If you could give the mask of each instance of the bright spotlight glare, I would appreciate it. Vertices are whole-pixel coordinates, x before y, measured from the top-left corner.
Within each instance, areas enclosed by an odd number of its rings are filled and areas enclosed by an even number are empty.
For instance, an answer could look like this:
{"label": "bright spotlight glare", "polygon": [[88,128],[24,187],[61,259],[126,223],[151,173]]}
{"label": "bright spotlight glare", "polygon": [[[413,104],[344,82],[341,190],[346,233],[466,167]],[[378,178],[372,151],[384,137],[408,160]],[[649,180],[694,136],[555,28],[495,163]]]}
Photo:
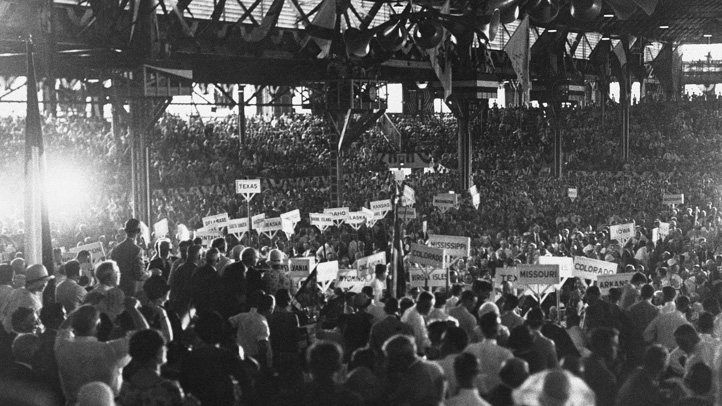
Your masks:
{"label": "bright spotlight glare", "polygon": [[59,160],[48,160],[46,179],[47,195],[47,199],[49,211],[57,215],[65,216],[73,212],[85,210],[91,201],[94,191],[94,186],[90,178],[91,174],[72,163]]}

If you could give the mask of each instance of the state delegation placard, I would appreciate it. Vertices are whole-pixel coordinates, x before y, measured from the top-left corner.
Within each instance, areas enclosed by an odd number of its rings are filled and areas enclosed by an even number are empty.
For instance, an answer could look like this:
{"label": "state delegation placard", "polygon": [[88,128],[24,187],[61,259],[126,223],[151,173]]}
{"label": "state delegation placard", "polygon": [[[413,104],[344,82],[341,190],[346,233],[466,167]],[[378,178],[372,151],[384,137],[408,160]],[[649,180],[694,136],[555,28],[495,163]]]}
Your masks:
{"label": "state delegation placard", "polygon": [[574,256],[574,267],[573,276],[585,279],[596,281],[598,276],[603,275],[613,275],[617,273],[618,264],[579,256]]}

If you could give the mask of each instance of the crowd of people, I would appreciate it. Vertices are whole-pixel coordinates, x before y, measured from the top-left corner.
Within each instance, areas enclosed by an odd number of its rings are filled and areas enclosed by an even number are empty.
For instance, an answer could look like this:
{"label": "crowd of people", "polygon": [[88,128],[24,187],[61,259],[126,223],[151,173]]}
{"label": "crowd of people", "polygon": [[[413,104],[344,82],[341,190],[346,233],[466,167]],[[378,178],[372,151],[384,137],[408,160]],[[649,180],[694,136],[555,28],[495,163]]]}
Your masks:
{"label": "crowd of people", "polygon": [[[96,404],[102,398],[123,405],[170,404],[336,404],[561,405],[712,404],[719,399],[722,327],[722,251],[719,177],[719,100],[687,100],[675,103],[641,103],[632,108],[632,160],[624,165],[618,159],[616,114],[612,108],[576,107],[558,112],[567,153],[563,178],[552,177],[544,170],[550,154],[550,118],[544,109],[490,109],[474,125],[474,181],[482,200],[477,210],[464,190],[458,207],[442,212],[432,204],[434,194],[456,189],[455,120],[449,116],[394,117],[403,152],[426,152],[434,158],[433,170],[415,170],[404,181],[416,190],[417,217],[394,231],[392,214],[370,227],[333,226],[324,231],[310,225],[307,214],[342,205],[355,212],[375,200],[397,198],[397,184],[377,156],[400,147],[378,127],[364,133],[341,158],[347,174],[341,205],[330,201],[331,129],[321,117],[293,115],[249,121],[245,144],[240,142],[234,121],[163,116],[150,138],[153,193],[151,221],[169,220],[169,239],[139,237],[141,224],[129,218],[127,177],[120,168],[129,168],[127,138],[102,121],[78,118],[47,119],[43,127],[49,156],[81,163],[101,186],[92,198],[53,222],[55,264],[25,264],[20,204],[3,206],[0,271],[0,363],[12,366],[1,373],[2,379],[21,383],[16,390],[0,392],[0,398],[17,404],[31,393],[42,393],[40,404]],[[630,284],[604,295],[588,281],[571,278],[542,304],[516,286],[493,284],[496,269],[538,262],[542,256],[581,256],[616,263],[619,271],[633,273]],[[407,272],[409,243],[425,243],[432,234],[471,236],[470,254],[450,264],[450,289],[402,289],[403,283],[386,279],[398,247]],[[263,237],[253,232],[240,239],[226,233],[212,242],[182,239],[177,230],[201,228],[203,217],[225,212],[233,219],[250,215],[274,216],[299,208],[303,216],[291,236]],[[315,257],[317,262],[338,261],[341,268],[352,268],[359,258],[386,251],[388,265],[378,266],[362,291],[321,290],[312,278],[300,281],[289,278],[289,257]],[[5,118],[0,125],[0,184],[21,191],[23,120]],[[227,186],[240,177],[264,179],[264,190],[248,204]],[[80,250],[70,262],[64,249],[95,242],[103,244],[104,258]],[[610,225],[634,223],[635,236],[623,243],[610,236]],[[662,194],[684,193],[685,204],[676,208],[662,205]],[[569,188],[577,189],[577,198],[568,197]],[[661,225],[670,229],[658,239]]]}

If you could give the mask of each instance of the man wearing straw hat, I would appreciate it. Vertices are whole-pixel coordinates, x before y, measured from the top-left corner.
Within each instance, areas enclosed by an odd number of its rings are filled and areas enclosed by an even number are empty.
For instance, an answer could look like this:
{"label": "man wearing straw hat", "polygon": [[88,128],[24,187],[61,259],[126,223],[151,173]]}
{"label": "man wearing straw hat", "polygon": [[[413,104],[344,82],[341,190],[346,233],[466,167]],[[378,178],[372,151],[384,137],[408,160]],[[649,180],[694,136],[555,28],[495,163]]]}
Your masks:
{"label": "man wearing straw hat", "polygon": [[25,286],[16,290],[11,294],[6,306],[2,309],[3,325],[6,332],[12,331],[11,320],[11,314],[20,307],[24,307],[32,309],[38,314],[42,308],[42,293],[49,280],[54,277],[49,275],[47,269],[41,264],[34,264],[27,268],[25,272]]}

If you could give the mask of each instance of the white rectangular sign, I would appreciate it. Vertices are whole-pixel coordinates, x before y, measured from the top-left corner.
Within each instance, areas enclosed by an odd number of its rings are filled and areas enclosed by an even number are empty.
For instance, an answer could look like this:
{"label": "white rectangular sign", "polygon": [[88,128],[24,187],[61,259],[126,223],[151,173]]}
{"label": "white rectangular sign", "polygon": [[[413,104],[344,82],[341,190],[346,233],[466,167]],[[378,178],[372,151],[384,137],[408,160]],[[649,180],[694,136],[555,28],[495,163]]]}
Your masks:
{"label": "white rectangular sign", "polygon": [[312,226],[316,226],[322,228],[328,227],[334,225],[332,216],[328,214],[322,213],[309,213],[310,223]]}
{"label": "white rectangular sign", "polygon": [[561,279],[573,277],[574,259],[570,257],[553,257],[539,256],[539,265],[559,265],[560,277]]}
{"label": "white rectangular sign", "polygon": [[76,257],[78,252],[83,251],[88,251],[91,255],[92,261],[94,265],[104,260],[105,256],[103,245],[101,242],[92,243],[70,248],[67,252],[63,254],[63,258],[65,261],[65,255],[71,255],[68,260]]}
{"label": "white rectangular sign", "polygon": [[265,219],[262,227],[258,228],[258,232],[263,233],[271,233],[282,230],[282,222],[280,217],[275,218],[269,218]]}
{"label": "white rectangular sign", "polygon": [[362,289],[366,284],[366,278],[358,275],[356,269],[339,269],[338,275],[336,281],[335,287],[343,289],[345,291],[349,291],[353,292],[360,293]]}
{"label": "white rectangular sign", "polygon": [[389,211],[393,209],[392,203],[390,199],[384,199],[386,200],[382,200],[374,201],[370,202],[370,209],[375,212],[382,213],[388,212]]}
{"label": "white rectangular sign", "polygon": [[495,279],[494,279],[496,287],[501,287],[502,283],[506,281],[510,282],[513,286],[518,284],[519,270],[515,267],[510,267],[506,268],[497,268],[495,271]]}
{"label": "white rectangular sign", "polygon": [[349,212],[349,208],[347,207],[340,207],[338,208],[330,208],[324,209],[324,214],[326,214],[330,215],[334,222],[335,221],[344,221],[347,217]]}
{"label": "white rectangular sign", "polygon": [[478,209],[480,204],[480,194],[475,194],[473,195],[472,196],[472,203],[475,209]]}
{"label": "white rectangular sign", "polygon": [[684,194],[664,194],[663,197],[663,204],[666,205],[677,205],[684,204]]}
{"label": "white rectangular sign", "polygon": [[196,230],[195,235],[196,238],[202,238],[202,245],[209,247],[215,238],[221,237],[220,233],[216,226],[210,226],[204,227]]}
{"label": "white rectangular sign", "polygon": [[386,254],[384,251],[366,257],[360,258],[356,261],[356,268],[358,271],[359,276],[364,277],[367,275],[374,275],[376,264],[386,264]]}
{"label": "white rectangular sign", "polygon": [[329,281],[336,280],[338,273],[339,269],[338,265],[338,261],[332,261],[328,262],[319,263],[316,267],[317,273],[317,282],[325,282]]}
{"label": "white rectangular sign", "polygon": [[295,225],[297,223],[301,221],[301,215],[299,210],[297,209],[284,213],[281,214],[280,217],[283,220],[289,221]]}
{"label": "white rectangular sign", "polygon": [[260,179],[242,179],[235,181],[236,193],[239,194],[243,194],[247,195],[261,193],[261,183]]}
{"label": "white rectangular sign", "polygon": [[241,218],[229,220],[226,224],[228,228],[228,234],[241,235],[249,231],[249,222],[248,218]]}
{"label": "white rectangular sign", "polygon": [[409,261],[418,264],[438,268],[445,268],[445,259],[446,251],[444,250],[413,243],[411,243],[410,248]]}
{"label": "white rectangular sign", "polygon": [[315,257],[301,257],[299,258],[290,258],[290,277],[299,278],[306,278],[315,265]]}
{"label": "white rectangular sign", "polygon": [[411,220],[416,219],[416,212],[415,208],[411,207],[399,207],[398,210],[398,218],[405,222]]}
{"label": "white rectangular sign", "polygon": [[433,206],[440,209],[440,211],[444,212],[452,208],[458,208],[458,195],[450,193],[442,193],[434,196],[433,199]]}
{"label": "white rectangular sign", "polygon": [[222,229],[228,221],[229,217],[227,213],[222,213],[215,215],[202,218],[203,226],[205,228],[211,226],[215,227],[219,229]]}
{"label": "white rectangular sign", "polygon": [[568,197],[572,199],[573,200],[577,198],[578,196],[578,192],[577,188],[568,188]]}
{"label": "white rectangular sign", "polygon": [[519,273],[518,284],[521,285],[555,285],[560,282],[559,265],[517,265],[517,269]]}
{"label": "white rectangular sign", "polygon": [[262,227],[265,221],[265,215],[266,214],[262,213],[261,214],[253,215],[251,220],[252,222],[252,226],[254,230],[257,230]]}
{"label": "white rectangular sign", "polygon": [[616,240],[623,248],[630,239],[634,238],[636,230],[634,223],[626,223],[628,224],[612,225],[610,227],[610,240]]}
{"label": "white rectangular sign", "polygon": [[478,189],[476,185],[474,185],[469,188],[470,195],[473,196],[479,194]]}
{"label": "white rectangular sign", "polygon": [[367,214],[362,211],[357,211],[355,212],[349,212],[344,220],[344,222],[350,225],[354,225],[359,226],[363,224],[367,219]]}
{"label": "white rectangular sign", "polygon": [[634,273],[630,272],[629,273],[625,273],[610,275],[601,275],[597,277],[596,284],[599,288],[602,295],[608,295],[611,288],[621,288],[625,285],[630,283]]}
{"label": "white rectangular sign", "polygon": [[416,203],[415,194],[415,193],[414,189],[407,185],[405,185],[403,190],[402,203],[403,206],[410,206]]}
{"label": "white rectangular sign", "polygon": [[618,264],[579,256],[574,256],[574,267],[573,276],[585,279],[588,279],[596,281],[599,275],[612,275],[617,273]]}
{"label": "white rectangular sign", "polygon": [[670,233],[670,223],[659,222],[659,232],[658,230],[659,235],[659,240],[664,241]]}
{"label": "white rectangular sign", "polygon": [[432,247],[446,250],[447,255],[453,258],[466,257],[470,256],[470,237],[442,235],[430,235],[428,241],[428,245]]}
{"label": "white rectangular sign", "polygon": [[411,280],[411,287],[443,287],[447,286],[447,271],[443,269],[434,269],[428,272],[419,268],[411,268],[409,272]]}

